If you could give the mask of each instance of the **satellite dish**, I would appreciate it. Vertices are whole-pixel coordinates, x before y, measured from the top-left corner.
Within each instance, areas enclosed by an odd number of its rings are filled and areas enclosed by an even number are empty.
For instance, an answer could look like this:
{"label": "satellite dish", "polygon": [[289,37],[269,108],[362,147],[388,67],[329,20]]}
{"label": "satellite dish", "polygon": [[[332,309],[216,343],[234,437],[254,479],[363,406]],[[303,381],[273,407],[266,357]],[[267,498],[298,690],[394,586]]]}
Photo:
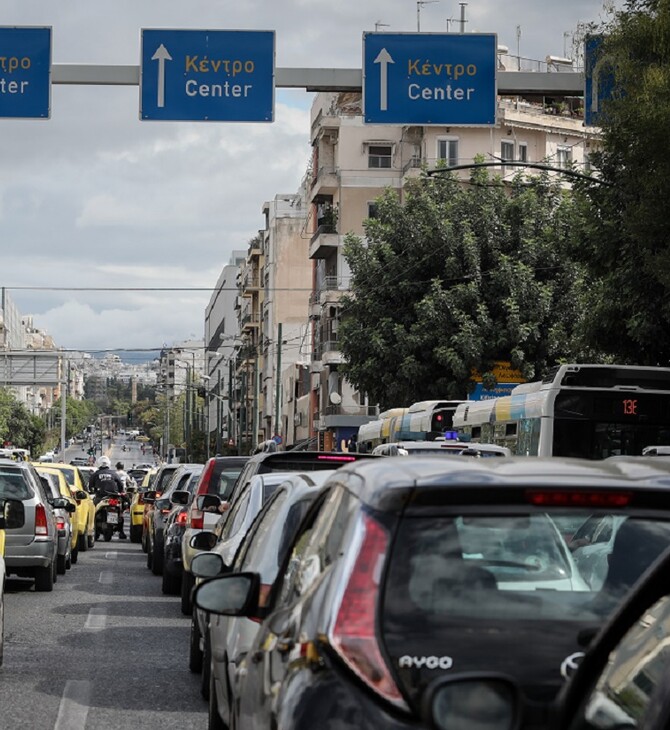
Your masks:
{"label": "satellite dish", "polygon": [[335,405],[339,405],[342,401],[340,394],[336,392],[332,392],[329,396],[330,403]]}

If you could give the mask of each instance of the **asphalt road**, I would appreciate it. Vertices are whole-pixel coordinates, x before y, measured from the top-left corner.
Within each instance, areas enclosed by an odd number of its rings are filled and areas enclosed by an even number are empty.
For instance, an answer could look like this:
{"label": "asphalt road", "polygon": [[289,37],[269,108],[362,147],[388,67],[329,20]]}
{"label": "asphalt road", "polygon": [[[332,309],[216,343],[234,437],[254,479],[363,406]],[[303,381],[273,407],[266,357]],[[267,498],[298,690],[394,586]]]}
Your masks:
{"label": "asphalt road", "polygon": [[[206,728],[208,708],[199,693],[199,678],[187,671],[190,620],[180,613],[179,598],[162,595],[161,580],[146,569],[146,557],[139,545],[115,538],[110,542],[98,542],[93,549],[79,555],[79,562],[59,578],[52,593],[35,593],[31,580],[8,579],[5,598],[5,642],[4,663],[0,670],[0,730],[80,730],[140,728],[150,730]],[[128,467],[143,460],[139,454],[123,459]],[[130,456],[114,445],[112,458]]]}

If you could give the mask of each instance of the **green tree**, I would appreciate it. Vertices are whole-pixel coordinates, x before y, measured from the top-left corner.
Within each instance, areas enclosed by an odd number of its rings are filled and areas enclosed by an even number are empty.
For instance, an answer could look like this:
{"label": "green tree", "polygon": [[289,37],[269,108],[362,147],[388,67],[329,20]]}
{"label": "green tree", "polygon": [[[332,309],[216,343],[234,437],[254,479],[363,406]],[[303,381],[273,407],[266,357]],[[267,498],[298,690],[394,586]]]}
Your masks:
{"label": "green tree", "polygon": [[593,347],[608,353],[620,362],[667,365],[670,360],[670,219],[665,213],[670,195],[670,157],[667,152],[670,123],[670,0],[630,0],[603,30],[606,34],[602,52],[609,60],[614,76],[615,98],[603,104],[602,125],[602,148],[590,157],[603,183],[580,183],[578,187],[585,195],[582,220],[582,239],[574,254],[588,266],[590,274],[586,305],[585,336]]}
{"label": "green tree", "polygon": [[517,177],[509,187],[480,168],[472,173],[469,185],[464,185],[449,174],[421,177],[406,184],[403,203],[390,189],[377,201],[377,218],[366,222],[366,242],[350,234],[345,240],[345,254],[352,272],[351,293],[344,301],[340,331],[341,348],[347,362],[344,371],[351,383],[384,407],[404,405],[424,399],[463,398],[473,385],[470,379],[472,367],[483,373],[486,385],[493,385],[492,367],[495,360],[509,361],[531,379],[561,358],[579,359],[581,354],[576,333],[583,311],[580,304],[583,270],[566,253],[573,245],[575,205],[572,195],[544,176],[527,179]]}
{"label": "green tree", "polygon": [[31,414],[23,404],[19,402],[9,390],[0,387],[0,444],[6,441],[11,443],[16,447],[28,449],[34,455],[39,453],[42,449],[45,437],[45,427],[42,419]]}

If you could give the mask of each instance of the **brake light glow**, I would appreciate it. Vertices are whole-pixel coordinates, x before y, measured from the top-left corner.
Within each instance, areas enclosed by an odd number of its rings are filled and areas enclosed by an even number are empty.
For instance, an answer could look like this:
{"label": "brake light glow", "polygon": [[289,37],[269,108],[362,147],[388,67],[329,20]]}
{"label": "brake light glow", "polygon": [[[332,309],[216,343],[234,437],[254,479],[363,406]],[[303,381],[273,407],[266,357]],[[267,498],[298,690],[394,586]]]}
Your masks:
{"label": "brake light glow", "polygon": [[363,515],[362,522],[363,533],[357,555],[345,588],[330,635],[330,644],[349,667],[374,691],[396,706],[406,708],[406,704],[381,653],[376,634],[376,617],[380,575],[388,544],[388,535],[384,527],[368,515]]}
{"label": "brake light glow", "polygon": [[352,462],[356,460],[356,457],[351,456],[347,456],[341,455],[343,456],[327,455],[321,455],[317,457],[317,460],[329,461],[344,462]]}
{"label": "brake light glow", "polygon": [[171,510],[171,508],[167,507],[169,508],[162,508],[160,511],[162,515],[167,515]]}
{"label": "brake light glow", "polygon": [[119,502],[119,500],[115,498],[110,498],[108,501],[109,506],[114,506],[114,507],[118,506]]}
{"label": "brake light glow", "polygon": [[43,504],[37,504],[35,508],[35,534],[38,536],[48,536],[48,527],[47,516],[45,508]]}
{"label": "brake light glow", "polygon": [[186,525],[187,521],[187,512],[180,512],[177,516],[175,521],[177,525],[184,526]]}
{"label": "brake light glow", "polygon": [[190,528],[200,530],[204,529],[204,514],[202,511],[192,508],[190,512],[188,517],[187,524]]}
{"label": "brake light glow", "polygon": [[527,490],[526,495],[529,502],[537,506],[609,508],[624,507],[630,503],[632,496],[631,492],[617,491],[557,490]]}
{"label": "brake light glow", "polygon": [[60,530],[64,530],[65,528],[65,521],[64,517],[58,515],[56,519],[57,523],[57,529]]}

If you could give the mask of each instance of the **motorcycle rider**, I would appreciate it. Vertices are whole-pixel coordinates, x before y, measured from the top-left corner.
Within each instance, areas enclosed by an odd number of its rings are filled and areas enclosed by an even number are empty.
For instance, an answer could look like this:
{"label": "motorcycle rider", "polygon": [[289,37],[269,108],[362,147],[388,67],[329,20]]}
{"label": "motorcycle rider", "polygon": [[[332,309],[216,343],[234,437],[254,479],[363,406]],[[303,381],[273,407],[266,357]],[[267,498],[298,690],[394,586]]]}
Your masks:
{"label": "motorcycle rider", "polygon": [[[94,493],[93,502],[97,505],[103,499],[111,495],[118,494],[123,494],[125,490],[124,482],[118,472],[111,469],[111,460],[105,455],[99,457],[96,463],[98,469],[91,477],[89,483],[89,491]],[[123,531],[123,516],[121,512],[119,519],[119,539],[127,539],[127,535]]]}
{"label": "motorcycle rider", "polygon": [[124,491],[127,491],[129,487],[136,488],[136,483],[134,479],[124,470],[124,463],[120,461],[116,463],[116,472],[121,478],[124,485]]}

